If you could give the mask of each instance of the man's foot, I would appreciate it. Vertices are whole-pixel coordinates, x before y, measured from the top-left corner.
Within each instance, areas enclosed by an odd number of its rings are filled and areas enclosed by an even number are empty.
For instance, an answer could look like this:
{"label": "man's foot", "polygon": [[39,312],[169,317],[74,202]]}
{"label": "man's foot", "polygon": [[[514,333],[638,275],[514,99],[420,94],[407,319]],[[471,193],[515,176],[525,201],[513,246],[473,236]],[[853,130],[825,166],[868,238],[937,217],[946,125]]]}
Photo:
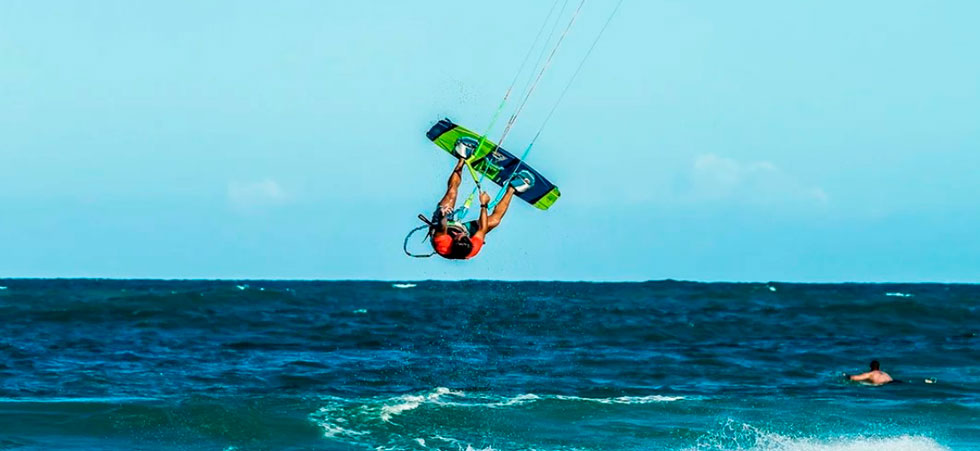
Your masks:
{"label": "man's foot", "polygon": [[457,140],[454,147],[454,151],[455,155],[462,159],[467,159],[475,152],[476,148],[479,144],[478,140],[468,137],[462,137]]}
{"label": "man's foot", "polygon": [[522,170],[513,176],[510,182],[510,186],[518,193],[524,193],[534,185],[535,180],[533,174],[526,170]]}

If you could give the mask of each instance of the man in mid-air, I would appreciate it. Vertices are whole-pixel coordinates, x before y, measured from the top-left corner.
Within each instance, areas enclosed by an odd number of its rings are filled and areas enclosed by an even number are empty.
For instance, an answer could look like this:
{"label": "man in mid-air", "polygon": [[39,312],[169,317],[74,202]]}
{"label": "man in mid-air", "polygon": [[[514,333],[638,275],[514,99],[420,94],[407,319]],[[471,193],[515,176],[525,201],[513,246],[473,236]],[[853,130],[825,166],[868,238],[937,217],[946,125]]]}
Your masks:
{"label": "man in mid-air", "polygon": [[480,193],[480,212],[479,219],[466,222],[459,222],[462,218],[454,218],[458,189],[462,180],[462,172],[466,164],[466,160],[475,148],[462,141],[455,145],[455,152],[458,160],[449,178],[447,191],[439,203],[430,221],[431,243],[436,253],[448,259],[468,259],[477,255],[483,246],[486,234],[498,226],[506,212],[515,193],[522,193],[533,185],[533,177],[526,171],[519,171],[507,186],[504,195],[494,209],[492,214],[488,214],[490,196],[485,192]]}
{"label": "man in mid-air", "polygon": [[870,364],[871,371],[858,375],[853,375],[849,376],[849,380],[867,382],[876,385],[881,385],[893,382],[893,379],[885,372],[880,370],[880,365],[877,360],[873,360]]}

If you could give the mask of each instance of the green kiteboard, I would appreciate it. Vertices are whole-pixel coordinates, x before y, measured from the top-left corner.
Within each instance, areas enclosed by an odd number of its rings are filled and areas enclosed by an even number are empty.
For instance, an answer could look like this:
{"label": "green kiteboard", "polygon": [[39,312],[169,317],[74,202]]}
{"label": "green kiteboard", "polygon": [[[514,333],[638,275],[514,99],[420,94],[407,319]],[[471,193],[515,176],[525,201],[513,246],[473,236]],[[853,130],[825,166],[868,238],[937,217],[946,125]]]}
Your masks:
{"label": "green kiteboard", "polygon": [[[541,210],[546,210],[554,204],[560,196],[560,192],[557,187],[528,165],[512,154],[488,140],[483,140],[481,145],[475,150],[470,159],[471,165],[475,170],[502,187],[506,184],[517,171],[529,171],[534,178],[534,183],[526,192],[515,194],[520,198]],[[481,135],[455,124],[448,119],[442,119],[427,132],[427,137],[439,147],[455,157],[454,149],[458,140],[462,138],[475,139],[478,143],[481,139]]]}

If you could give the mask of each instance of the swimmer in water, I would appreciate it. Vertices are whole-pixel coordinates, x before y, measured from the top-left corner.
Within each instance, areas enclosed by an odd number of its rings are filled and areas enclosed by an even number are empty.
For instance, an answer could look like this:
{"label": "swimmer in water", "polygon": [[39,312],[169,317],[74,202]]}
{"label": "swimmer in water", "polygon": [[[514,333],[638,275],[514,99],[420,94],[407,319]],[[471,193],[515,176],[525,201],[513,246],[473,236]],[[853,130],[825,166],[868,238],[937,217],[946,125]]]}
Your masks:
{"label": "swimmer in water", "polygon": [[884,385],[893,382],[893,378],[885,372],[880,370],[880,365],[877,360],[873,360],[870,364],[871,371],[858,375],[854,375],[848,376],[849,380],[854,381],[868,382],[873,385]]}

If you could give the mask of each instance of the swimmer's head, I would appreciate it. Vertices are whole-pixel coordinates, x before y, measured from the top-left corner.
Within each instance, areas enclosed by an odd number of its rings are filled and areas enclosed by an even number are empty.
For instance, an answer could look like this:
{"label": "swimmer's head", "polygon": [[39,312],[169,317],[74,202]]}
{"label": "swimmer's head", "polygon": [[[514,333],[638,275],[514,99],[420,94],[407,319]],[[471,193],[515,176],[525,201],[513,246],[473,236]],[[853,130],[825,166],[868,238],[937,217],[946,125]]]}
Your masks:
{"label": "swimmer's head", "polygon": [[880,367],[880,365],[878,361],[877,360],[873,360],[870,364],[870,367],[872,371],[879,371]]}

